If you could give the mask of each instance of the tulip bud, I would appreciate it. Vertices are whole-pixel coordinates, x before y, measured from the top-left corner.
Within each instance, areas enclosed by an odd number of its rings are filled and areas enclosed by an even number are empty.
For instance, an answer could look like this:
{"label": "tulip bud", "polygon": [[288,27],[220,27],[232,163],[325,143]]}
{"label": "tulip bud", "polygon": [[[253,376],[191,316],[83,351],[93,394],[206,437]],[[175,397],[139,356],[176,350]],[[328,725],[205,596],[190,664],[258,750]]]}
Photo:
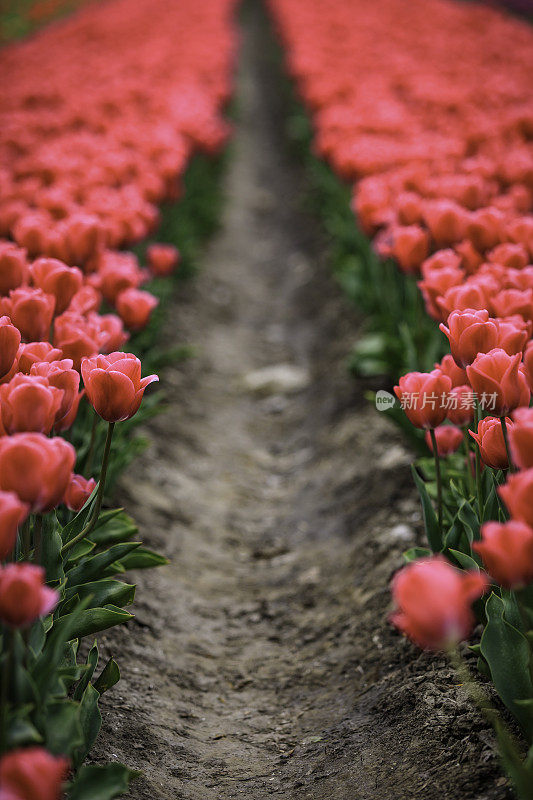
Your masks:
{"label": "tulip bud", "polygon": [[108,422],[113,422],[123,421],[132,417],[138,410],[146,387],[151,383],[158,380],[158,376],[152,375],[141,379],[141,361],[133,354],[117,352],[106,356],[102,355],[84,359],[81,366],[81,371],[89,401],[99,415]]}
{"label": "tulip bud", "polygon": [[517,407],[529,405],[530,391],[524,373],[520,370],[521,358],[520,353],[510,357],[502,348],[495,348],[487,353],[478,355],[471,365],[467,367],[467,373],[470,384],[477,395],[482,408],[489,410],[499,417],[504,416]]}
{"label": "tulip bud", "polygon": [[533,468],[533,408],[519,408],[514,411],[512,416],[514,421],[513,425],[509,429],[509,442],[513,463],[520,469],[526,469]]}
{"label": "tulip bud", "polygon": [[[509,462],[501,422],[499,418],[495,417],[487,417],[479,421],[477,432],[468,431],[479,446],[481,458],[485,465],[493,469],[505,469],[509,468]],[[513,430],[513,422],[507,417],[506,422],[509,433]]]}
{"label": "tulip bud", "polygon": [[26,258],[26,251],[9,242],[2,241],[0,244],[0,295],[8,295],[11,290],[19,287],[27,281],[28,271],[28,266]]}
{"label": "tulip bud", "polygon": [[450,343],[451,353],[457,365],[463,368],[472,363],[479,353],[486,353],[496,347],[498,338],[498,330],[494,321],[489,319],[489,313],[485,310],[467,309],[463,311],[453,311],[448,318],[448,328],[443,323],[439,326],[441,331],[446,335]]}
{"label": "tulip bud", "polygon": [[149,268],[153,275],[160,277],[164,277],[170,275],[179,262],[180,255],[178,249],[171,245],[161,244],[152,244],[147,249],[147,258]]}
{"label": "tulip bud", "polygon": [[450,393],[447,413],[447,417],[450,422],[461,427],[465,427],[473,422],[474,417],[475,403],[474,394],[470,386],[466,385],[453,387]]}
{"label": "tulip bud", "polygon": [[29,511],[29,507],[19,499],[16,493],[0,491],[0,560],[6,559],[13,551],[16,542],[18,526],[27,518]]}
{"label": "tulip bud", "polygon": [[0,319],[0,379],[5,377],[10,371],[17,357],[21,338],[20,332],[11,322],[10,318],[3,315]]}
{"label": "tulip bud", "polygon": [[[435,435],[437,444],[438,456],[445,457],[454,453],[459,449],[463,440],[463,436],[462,431],[458,427],[451,425],[443,425],[435,428]],[[425,440],[428,447],[432,453],[434,452],[430,432],[428,430],[425,435]]]}
{"label": "tulip bud", "polygon": [[24,374],[30,374],[32,366],[37,363],[58,361],[62,359],[63,355],[62,351],[54,347],[51,343],[43,341],[44,342],[32,342],[22,345],[19,352],[18,363],[18,371]]}
{"label": "tulip bud", "polygon": [[28,342],[48,339],[55,306],[55,299],[53,295],[47,294],[39,289],[25,287],[10,291],[9,298],[3,299],[3,306],[14,324],[19,330],[23,339]]}
{"label": "tulip bud", "polygon": [[522,521],[533,528],[533,506],[531,499],[533,496],[533,468],[508,476],[506,485],[499,488],[499,493],[506,505],[512,517],[517,520]]}
{"label": "tulip bud", "polygon": [[414,273],[419,272],[422,262],[427,258],[429,250],[429,237],[426,231],[417,225],[398,227],[394,229],[393,234],[392,254],[397,260],[402,270],[407,273]]}
{"label": "tulip bud", "polygon": [[60,437],[49,438],[39,433],[18,433],[11,436],[0,438],[0,490],[15,492],[22,501],[28,504],[33,512],[48,513],[60,503],[70,480],[77,454],[73,446]]}
{"label": "tulip bud", "polygon": [[513,520],[505,523],[489,522],[481,527],[481,541],[473,543],[473,549],[480,554],[489,573],[495,580],[499,584],[505,588],[516,589],[526,586],[533,580],[533,528],[523,522]]}
{"label": "tulip bud", "polygon": [[79,393],[80,376],[78,372],[73,369],[73,363],[71,359],[57,360],[59,361],[45,362],[32,365],[30,372],[30,376],[38,376],[47,380],[49,386],[61,390],[63,394],[60,405],[56,413],[53,424],[54,429],[57,431],[63,430],[62,424],[67,416],[70,415],[73,405],[79,401],[78,393]]}
{"label": "tulip bud", "polygon": [[8,434],[25,431],[30,431],[48,434],[51,430],[63,399],[63,391],[50,385],[45,377],[27,376],[19,373],[7,384],[0,386],[0,408],[3,427]]}
{"label": "tulip bud", "polygon": [[65,493],[64,500],[65,505],[72,511],[79,511],[85,504],[91,495],[96,486],[96,482],[94,478],[87,479],[80,475],[74,473]]}
{"label": "tulip bud", "polygon": [[139,330],[143,328],[148,324],[152,311],[158,304],[158,299],[148,292],[133,288],[129,288],[121,292],[118,296],[116,302],[116,308],[120,316],[126,327],[132,330]]}
{"label": "tulip bud", "polygon": [[452,387],[461,387],[466,385],[468,381],[467,377],[466,370],[458,366],[452,356],[449,354],[443,357],[442,361],[434,364],[434,369],[440,369],[443,373],[449,377],[452,383]]}
{"label": "tulip bud", "polygon": [[0,568],[0,620],[11,628],[25,628],[32,624],[35,620],[48,614],[55,608],[59,599],[59,592],[44,586],[45,570],[41,567],[24,562],[17,562]]}
{"label": "tulip bud", "polygon": [[403,408],[408,418],[415,427],[428,429],[437,428],[446,418],[446,406],[447,396],[451,390],[451,380],[438,369],[436,369],[429,373],[411,372],[400,378],[399,385],[394,387],[395,394],[401,402]]}
{"label": "tulip bud", "polygon": [[16,800],[59,800],[61,793],[63,780],[65,779],[68,767],[68,762],[65,758],[53,756],[41,747],[31,747],[12,751],[3,756],[0,762],[0,779],[1,791],[8,792],[6,800],[11,800],[11,796]]}
{"label": "tulip bud", "polygon": [[40,258],[33,263],[30,269],[33,282],[36,287],[55,297],[55,314],[60,314],[66,310],[75,294],[81,289],[83,278],[81,271],[75,267],[69,267],[61,261],[51,258]]}
{"label": "tulip bud", "polygon": [[484,593],[488,585],[487,578],[477,571],[462,572],[453,567],[441,555],[430,558],[418,560],[403,568],[395,577],[392,584],[392,593],[396,609],[390,617],[391,622],[419,646],[434,650],[447,649],[469,636],[474,624],[474,616],[471,609],[471,603]]}

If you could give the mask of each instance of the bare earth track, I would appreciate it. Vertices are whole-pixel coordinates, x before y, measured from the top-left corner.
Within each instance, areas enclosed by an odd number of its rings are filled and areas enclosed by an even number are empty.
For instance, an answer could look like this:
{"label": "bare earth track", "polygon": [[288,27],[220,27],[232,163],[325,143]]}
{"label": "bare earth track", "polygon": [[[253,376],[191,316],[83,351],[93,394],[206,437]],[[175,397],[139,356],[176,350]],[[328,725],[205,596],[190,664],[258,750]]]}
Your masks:
{"label": "bare earth track", "polygon": [[[104,729],[97,748],[97,759],[118,759],[144,771],[129,795],[134,800],[262,800],[271,796],[290,800],[502,800],[510,796],[494,755],[492,738],[443,661],[422,655],[390,629],[386,621],[389,577],[401,563],[401,551],[414,542],[420,521],[408,469],[409,457],[394,429],[363,400],[364,388],[347,376],[344,362],[355,333],[353,316],[330,277],[317,223],[300,210],[306,180],[284,149],[282,111],[258,19],[253,11],[246,21],[238,87],[239,119],[226,181],[223,226],[206,253],[201,274],[169,315],[167,339],[195,343],[199,357],[164,374],[171,408],[148,427],[152,448],[123,479],[123,502],[139,523],[144,539],[170,556],[171,566],[139,577],[135,621],[104,638],[104,648],[118,656],[124,680],[103,699]],[[296,366],[299,390],[266,385],[260,393],[250,389],[251,371],[278,364]]]}

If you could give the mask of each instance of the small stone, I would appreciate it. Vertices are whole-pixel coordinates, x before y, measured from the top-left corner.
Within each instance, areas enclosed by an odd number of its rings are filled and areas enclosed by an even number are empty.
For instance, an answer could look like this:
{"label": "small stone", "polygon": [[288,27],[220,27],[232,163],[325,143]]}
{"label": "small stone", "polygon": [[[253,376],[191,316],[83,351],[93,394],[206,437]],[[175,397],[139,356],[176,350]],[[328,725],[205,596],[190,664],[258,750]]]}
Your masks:
{"label": "small stone", "polygon": [[308,370],[291,364],[278,364],[246,373],[243,377],[243,383],[247,391],[260,396],[285,395],[299,392],[308,387],[310,383],[310,375]]}

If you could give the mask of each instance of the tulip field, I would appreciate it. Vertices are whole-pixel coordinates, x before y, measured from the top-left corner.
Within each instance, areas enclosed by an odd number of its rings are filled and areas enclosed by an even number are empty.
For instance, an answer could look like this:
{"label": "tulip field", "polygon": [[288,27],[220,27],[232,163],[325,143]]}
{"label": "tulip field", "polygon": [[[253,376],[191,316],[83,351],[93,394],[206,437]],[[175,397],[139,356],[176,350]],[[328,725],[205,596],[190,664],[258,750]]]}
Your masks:
{"label": "tulip field", "polygon": [[533,41],[529,4],[452,0],[248,0],[90,0],[10,3],[0,13],[0,547],[0,800],[110,800],[117,797],[205,800],[284,798],[504,800],[533,798]]}

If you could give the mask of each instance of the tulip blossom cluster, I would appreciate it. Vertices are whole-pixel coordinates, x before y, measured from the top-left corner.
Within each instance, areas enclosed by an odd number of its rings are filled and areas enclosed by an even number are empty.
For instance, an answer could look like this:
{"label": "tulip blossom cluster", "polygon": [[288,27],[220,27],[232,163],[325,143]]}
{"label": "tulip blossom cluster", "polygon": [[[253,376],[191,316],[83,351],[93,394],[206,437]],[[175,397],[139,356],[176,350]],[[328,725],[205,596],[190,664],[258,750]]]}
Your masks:
{"label": "tulip blossom cluster", "polygon": [[525,556],[533,536],[532,419],[529,407],[533,381],[533,104],[533,31],[526,24],[480,5],[421,0],[406,5],[399,0],[336,0],[269,0],[285,48],[288,68],[313,119],[315,153],[327,160],[341,178],[353,184],[353,210],[379,255],[394,259],[403,272],[417,276],[426,309],[448,339],[451,352],[430,373],[412,372],[402,377],[395,391],[411,424],[426,431],[426,441],[436,456],[446,457],[464,445],[476,447],[480,465],[499,471],[520,468],[499,491],[511,515],[510,523],[487,523],[475,548],[494,579],[504,586],[525,585],[533,579],[533,561]]}
{"label": "tulip blossom cluster", "polygon": [[[137,414],[146,389],[158,376],[143,377],[140,358],[123,350],[130,335],[147,327],[158,300],[144,284],[170,276],[181,261],[178,249],[170,244],[148,244],[145,264],[129,249],[154,234],[159,222],[159,204],[181,199],[183,175],[194,154],[216,155],[225,144],[230,130],[222,112],[230,94],[235,46],[234,1],[112,0],[103,4],[89,3],[66,20],[0,51],[0,211],[0,623],[2,675],[0,706],[0,799],[5,800],[60,799],[70,763],[76,782],[82,744],[89,750],[101,720],[94,700],[110,682],[106,672],[97,693],[88,680],[74,691],[83,669],[61,677],[67,693],[58,724],[73,732],[71,742],[61,740],[67,759],[48,754],[47,703],[60,703],[57,672],[66,643],[131,618],[122,608],[132,601],[131,586],[109,579],[108,567],[120,564],[139,543],[131,543],[132,522],[115,511],[101,515],[114,427]],[[35,670],[40,689],[30,703],[18,690],[35,679],[14,673]],[[135,565],[149,567],[166,560],[153,552],[138,550]],[[10,738],[14,726],[31,733],[30,739]],[[110,540],[105,538],[106,518],[114,521]],[[119,784],[129,781],[127,768],[112,764],[121,769]],[[62,4],[38,4],[53,14]],[[88,537],[98,525],[98,548]],[[30,643],[33,630],[39,630],[38,643]],[[53,654],[47,646],[48,636],[54,637]],[[44,749],[30,744],[42,740]],[[112,785],[107,796],[117,796]]]}

